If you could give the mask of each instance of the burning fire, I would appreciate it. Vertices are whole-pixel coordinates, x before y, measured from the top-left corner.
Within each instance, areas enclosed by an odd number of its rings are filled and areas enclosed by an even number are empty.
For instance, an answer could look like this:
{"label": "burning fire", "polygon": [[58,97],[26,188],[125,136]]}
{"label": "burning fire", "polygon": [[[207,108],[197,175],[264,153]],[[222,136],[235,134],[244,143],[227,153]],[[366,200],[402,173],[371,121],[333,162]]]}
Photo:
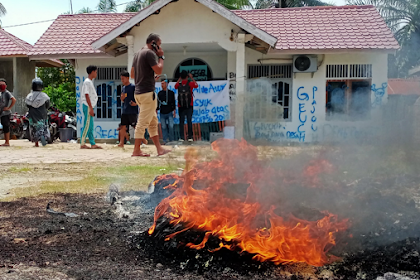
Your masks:
{"label": "burning fire", "polygon": [[[337,259],[332,256],[328,257],[327,253],[335,244],[335,234],[347,228],[347,220],[339,220],[336,215],[323,211],[324,217],[315,221],[310,221],[297,218],[291,214],[281,215],[284,211],[278,203],[287,200],[282,196],[280,185],[291,181],[277,169],[266,166],[257,158],[257,149],[244,141],[222,139],[213,143],[212,147],[218,154],[217,158],[209,162],[197,163],[193,151],[187,152],[186,156],[188,168],[181,177],[168,187],[175,190],[170,196],[162,201],[155,209],[154,225],[149,229],[149,234],[153,233],[156,227],[157,220],[164,215],[169,218],[171,224],[183,224],[182,230],[168,236],[167,241],[182,232],[191,229],[205,231],[205,238],[198,244],[189,243],[185,246],[195,249],[203,249],[210,236],[217,236],[220,241],[219,248],[245,251],[254,255],[254,259],[260,261],[269,261],[280,264],[303,262],[316,266],[321,266]],[[326,168],[316,169],[312,162],[309,169],[311,175]],[[329,166],[324,162],[322,166]]]}

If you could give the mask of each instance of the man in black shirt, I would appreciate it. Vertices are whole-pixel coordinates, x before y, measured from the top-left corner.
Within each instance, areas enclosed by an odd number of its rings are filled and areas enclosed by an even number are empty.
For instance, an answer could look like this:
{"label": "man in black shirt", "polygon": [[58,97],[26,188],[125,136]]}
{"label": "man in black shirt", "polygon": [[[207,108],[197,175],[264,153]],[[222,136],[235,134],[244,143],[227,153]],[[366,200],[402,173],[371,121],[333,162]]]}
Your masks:
{"label": "man in black shirt", "polygon": [[168,141],[170,142],[174,141],[173,126],[174,128],[174,118],[176,113],[175,108],[176,110],[175,99],[175,95],[173,91],[167,89],[167,80],[161,81],[162,89],[158,94],[158,109],[160,109],[160,118],[163,136],[163,141],[165,145]]}

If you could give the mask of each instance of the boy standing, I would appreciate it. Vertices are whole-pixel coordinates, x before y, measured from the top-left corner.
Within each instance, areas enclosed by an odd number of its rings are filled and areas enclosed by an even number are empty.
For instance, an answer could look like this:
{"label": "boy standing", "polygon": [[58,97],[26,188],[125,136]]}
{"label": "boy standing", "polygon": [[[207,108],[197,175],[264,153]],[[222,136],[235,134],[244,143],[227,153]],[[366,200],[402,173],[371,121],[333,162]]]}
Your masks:
{"label": "boy standing", "polygon": [[158,106],[160,110],[160,118],[162,130],[164,144],[166,144],[169,138],[169,142],[174,141],[173,131],[175,114],[176,114],[175,95],[173,91],[167,89],[167,80],[161,81],[162,89],[158,94]]}
{"label": "boy standing", "polygon": [[[93,81],[97,76],[97,67],[92,65],[87,67],[86,71],[87,71],[88,76],[83,83],[82,90],[82,95],[81,93],[82,98],[84,118],[84,127],[81,140],[81,149],[102,149],[102,147],[96,145],[94,137],[94,121],[93,117],[95,116],[94,109],[98,101],[98,97],[94,86]],[[91,147],[86,146],[86,138],[88,136]]]}
{"label": "boy standing", "polygon": [[[189,74],[184,70],[180,73],[180,77],[174,87],[178,90],[178,102],[180,123],[179,126],[180,133],[180,137],[179,141],[184,141],[184,127],[185,117],[187,118],[188,130],[188,141],[193,142],[192,120],[193,110],[193,89],[198,87],[198,85],[190,72]],[[188,76],[190,77],[191,81],[192,82],[188,82]]]}
{"label": "boy standing", "polygon": [[4,144],[0,145],[1,146],[9,147],[10,145],[10,122],[11,108],[15,105],[16,101],[16,100],[12,95],[6,88],[7,88],[7,83],[5,79],[1,78],[0,79],[0,115],[1,123],[3,127],[3,131],[5,140]]}

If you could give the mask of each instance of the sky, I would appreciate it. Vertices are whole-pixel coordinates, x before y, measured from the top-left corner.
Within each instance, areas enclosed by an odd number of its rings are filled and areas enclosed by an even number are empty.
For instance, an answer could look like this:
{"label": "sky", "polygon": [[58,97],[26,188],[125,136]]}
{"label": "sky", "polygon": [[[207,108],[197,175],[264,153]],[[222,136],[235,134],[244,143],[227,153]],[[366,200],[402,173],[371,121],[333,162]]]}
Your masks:
{"label": "sky", "polygon": [[[35,44],[42,34],[46,31],[53,21],[46,22],[15,27],[10,26],[28,23],[55,19],[59,15],[70,11],[70,0],[0,0],[8,13],[0,18],[2,27],[7,31],[31,44]],[[85,6],[95,10],[99,0],[72,0],[73,6],[73,12],[75,13]],[[123,12],[127,2],[131,0],[116,0],[118,12]],[[328,2],[337,5],[345,5],[345,0],[333,0]]]}

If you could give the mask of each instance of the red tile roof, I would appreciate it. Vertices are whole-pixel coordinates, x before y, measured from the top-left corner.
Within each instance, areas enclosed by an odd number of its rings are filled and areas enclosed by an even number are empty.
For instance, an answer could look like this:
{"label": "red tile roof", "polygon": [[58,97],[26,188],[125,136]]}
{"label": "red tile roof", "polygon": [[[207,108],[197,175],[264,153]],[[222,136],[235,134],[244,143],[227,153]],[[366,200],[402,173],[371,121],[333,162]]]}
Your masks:
{"label": "red tile roof", "polygon": [[276,49],[281,50],[343,50],[347,49],[394,50],[400,48],[392,33],[376,9],[372,6],[327,6],[325,7],[315,7],[287,8],[281,9],[277,8],[256,10],[239,10],[233,12],[261,29],[278,38]]}
{"label": "red tile roof", "polygon": [[90,46],[91,42],[98,39],[126,21],[137,13],[109,13],[107,14],[86,14],[64,15],[60,15],[52,24],[36,43],[29,55],[33,56],[38,55],[71,54],[91,54],[102,53],[101,51],[95,50]]}
{"label": "red tile roof", "polygon": [[388,82],[388,94],[391,95],[395,94],[406,95],[420,95],[420,79],[389,79]]}
{"label": "red tile roof", "polygon": [[3,29],[0,29],[0,56],[16,56],[27,55],[27,53],[31,50],[33,46],[30,44],[9,33]]}
{"label": "red tile roof", "polygon": [[[329,7],[312,7],[277,9],[247,10],[236,10],[232,12],[264,31],[278,38],[276,49],[283,50],[346,50],[350,49],[371,50],[394,50],[400,47],[380,15],[373,6],[345,6],[339,7],[331,6]],[[62,15],[58,17],[38,41],[30,55],[98,54],[103,52],[91,48],[91,43],[97,40],[128,20],[137,13],[109,13],[107,14],[88,14]]]}

